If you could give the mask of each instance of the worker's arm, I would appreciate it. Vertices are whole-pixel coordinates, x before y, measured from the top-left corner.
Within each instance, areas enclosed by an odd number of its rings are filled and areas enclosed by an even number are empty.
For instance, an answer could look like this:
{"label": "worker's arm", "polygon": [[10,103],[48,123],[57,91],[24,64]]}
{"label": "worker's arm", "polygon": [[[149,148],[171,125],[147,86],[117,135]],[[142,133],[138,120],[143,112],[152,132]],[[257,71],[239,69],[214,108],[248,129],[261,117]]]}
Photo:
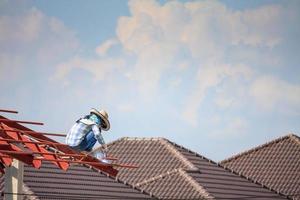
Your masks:
{"label": "worker's arm", "polygon": [[101,129],[96,125],[93,125],[92,129],[94,133],[95,137],[101,146],[105,148],[103,149],[106,150],[106,145],[101,133]]}

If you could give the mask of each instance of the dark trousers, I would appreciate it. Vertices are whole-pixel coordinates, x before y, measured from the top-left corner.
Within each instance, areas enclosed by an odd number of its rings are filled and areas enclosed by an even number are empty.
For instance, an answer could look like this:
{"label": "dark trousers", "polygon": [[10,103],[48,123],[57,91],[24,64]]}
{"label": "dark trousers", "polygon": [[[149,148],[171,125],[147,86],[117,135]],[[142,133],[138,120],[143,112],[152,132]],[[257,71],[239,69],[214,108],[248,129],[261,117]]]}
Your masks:
{"label": "dark trousers", "polygon": [[91,151],[93,147],[97,141],[95,138],[93,131],[91,131],[87,134],[86,135],[82,141],[78,146],[72,147],[73,148],[77,150],[84,151]]}

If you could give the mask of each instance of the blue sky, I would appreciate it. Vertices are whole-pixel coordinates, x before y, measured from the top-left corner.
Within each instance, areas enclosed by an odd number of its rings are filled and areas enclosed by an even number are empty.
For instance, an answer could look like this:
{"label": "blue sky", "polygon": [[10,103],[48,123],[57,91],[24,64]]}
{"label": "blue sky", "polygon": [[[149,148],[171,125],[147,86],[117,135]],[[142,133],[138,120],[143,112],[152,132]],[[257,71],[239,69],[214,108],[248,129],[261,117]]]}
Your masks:
{"label": "blue sky", "polygon": [[164,137],[217,161],[285,134],[300,132],[300,49],[299,45],[300,27],[300,1],[162,1],[148,0],[128,1],[118,0],[108,1],[84,0],[68,1],[16,1],[0,0],[0,70],[1,90],[0,107],[19,110],[20,114],[7,117],[45,122],[43,127],[31,127],[40,131],[66,133],[77,118],[87,113],[91,107],[104,108],[109,112],[112,128],[104,136],[107,142],[126,136],[135,137]]}

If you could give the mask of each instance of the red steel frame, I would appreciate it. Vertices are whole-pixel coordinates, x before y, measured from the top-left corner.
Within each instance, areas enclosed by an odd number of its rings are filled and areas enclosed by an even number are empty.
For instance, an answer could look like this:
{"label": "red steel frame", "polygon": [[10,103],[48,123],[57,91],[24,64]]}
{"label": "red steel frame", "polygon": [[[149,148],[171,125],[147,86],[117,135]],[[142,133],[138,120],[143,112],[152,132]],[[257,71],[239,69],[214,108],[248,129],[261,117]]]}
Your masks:
{"label": "red steel frame", "polygon": [[[5,173],[4,166],[10,166],[14,158],[28,165],[31,165],[36,168],[40,168],[42,164],[42,161],[47,161],[51,162],[58,167],[64,170],[68,169],[71,163],[75,163],[89,165],[106,173],[114,177],[117,175],[118,171],[113,167],[137,168],[137,166],[126,164],[115,163],[111,164],[104,163],[97,159],[89,155],[78,152],[66,145],[57,142],[47,137],[46,135],[63,137],[66,135],[60,134],[36,132],[19,124],[22,123],[37,125],[42,125],[44,123],[27,121],[11,120],[0,115],[0,173]],[[0,112],[13,113],[18,113],[18,111],[0,109]],[[115,158],[111,157],[107,157],[106,160],[118,160]],[[50,146],[52,150],[49,149]]]}

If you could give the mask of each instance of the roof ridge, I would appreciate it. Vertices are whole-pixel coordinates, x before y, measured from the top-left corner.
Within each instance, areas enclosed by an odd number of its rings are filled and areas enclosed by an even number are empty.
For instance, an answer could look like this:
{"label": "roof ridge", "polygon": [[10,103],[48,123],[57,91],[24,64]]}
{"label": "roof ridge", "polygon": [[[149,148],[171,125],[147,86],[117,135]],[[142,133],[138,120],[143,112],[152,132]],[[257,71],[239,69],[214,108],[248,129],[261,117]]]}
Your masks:
{"label": "roof ridge", "polygon": [[207,190],[196,181],[195,180],[195,179],[188,174],[185,170],[179,170],[179,173],[194,187],[201,195],[202,196],[206,199],[215,199]]}
{"label": "roof ridge", "polygon": [[124,140],[152,140],[150,141],[156,140],[160,140],[165,138],[159,137],[122,137],[120,138],[119,138],[108,143],[105,145],[110,146],[120,142]]}
{"label": "roof ridge", "polygon": [[287,194],[285,194],[280,191],[276,190],[271,187],[265,185],[260,182],[249,177],[244,175],[243,173],[236,172],[236,171],[232,169],[222,165],[219,165],[222,167],[226,170],[231,172],[232,173],[237,175],[248,180],[249,181],[255,184],[262,186],[262,187],[274,192],[282,196],[283,196],[288,199],[293,199]]}
{"label": "roof ridge", "polygon": [[180,160],[188,167],[192,170],[199,170],[197,167],[181,154],[174,146],[170,144],[170,141],[165,138],[161,137],[122,137],[112,142],[107,144],[109,147],[109,145],[113,145],[121,141],[126,140],[133,140],[137,141],[141,140],[158,141],[162,144],[174,155]]}
{"label": "roof ridge", "polygon": [[[209,162],[214,164],[218,166],[219,167],[221,167],[227,171],[231,173],[246,179],[255,184],[257,184],[267,189],[276,193],[289,199],[291,199],[290,197],[278,191],[273,189],[273,188],[268,187],[265,185],[244,175],[233,170],[224,166],[223,165],[205,157],[187,148],[177,144],[174,142],[167,140],[168,142],[173,144],[173,145],[177,146],[182,149],[184,149],[191,153],[192,153],[198,157],[199,157],[208,161]],[[296,136],[293,134],[289,134],[284,137],[291,136]],[[200,171],[201,173],[201,169],[199,169]],[[296,137],[298,138],[297,134]]]}
{"label": "roof ridge", "polygon": [[181,168],[175,168],[177,169],[173,169],[161,174],[150,178],[140,182],[133,185],[135,187],[139,187],[143,185],[147,185],[147,184],[152,182],[163,178],[169,175],[171,175],[178,172]]}
{"label": "roof ridge", "polygon": [[199,170],[194,164],[185,157],[175,148],[174,147],[174,146],[170,144],[169,140],[168,140],[164,138],[161,138],[163,139],[159,140],[168,150],[180,160],[190,169],[195,170]]}
{"label": "roof ridge", "polygon": [[[187,148],[174,142],[167,139],[163,139],[165,140],[172,145],[177,146],[177,147],[185,150],[191,153],[192,153],[197,156],[208,161],[209,162],[215,164],[219,166],[220,165],[216,162],[200,154],[198,154],[198,153]],[[196,168],[198,169],[197,166]]]}
{"label": "roof ridge", "polygon": [[[162,179],[167,176],[172,176],[172,175],[177,173],[181,175],[188,183],[192,185],[192,186],[203,198],[208,199],[214,199],[214,197],[204,188],[197,182],[182,168],[177,168],[172,170],[171,170],[157,176],[153,177],[141,182],[134,185],[136,187],[140,187],[148,184]],[[197,171],[200,173],[198,169]]]}
{"label": "roof ridge", "polygon": [[117,143],[122,141],[123,140],[127,138],[128,137],[122,137],[120,138],[119,138],[110,142],[106,144],[108,146],[113,145]]}
{"label": "roof ridge", "polygon": [[297,143],[298,143],[299,146],[300,144],[300,137],[298,135],[294,134],[290,134],[290,138],[292,139]]}
{"label": "roof ridge", "polygon": [[223,160],[219,162],[222,166],[223,165],[228,162],[236,159],[249,154],[253,152],[269,146],[275,144],[279,142],[287,139],[291,139],[298,143],[299,146],[300,144],[300,140],[298,136],[294,134],[290,133],[290,134],[285,135],[278,138],[277,138],[265,143],[241,152],[228,158]]}
{"label": "roof ridge", "polygon": [[161,140],[165,138],[162,137],[124,137],[120,139],[125,140],[152,140],[150,141],[155,140]]}

